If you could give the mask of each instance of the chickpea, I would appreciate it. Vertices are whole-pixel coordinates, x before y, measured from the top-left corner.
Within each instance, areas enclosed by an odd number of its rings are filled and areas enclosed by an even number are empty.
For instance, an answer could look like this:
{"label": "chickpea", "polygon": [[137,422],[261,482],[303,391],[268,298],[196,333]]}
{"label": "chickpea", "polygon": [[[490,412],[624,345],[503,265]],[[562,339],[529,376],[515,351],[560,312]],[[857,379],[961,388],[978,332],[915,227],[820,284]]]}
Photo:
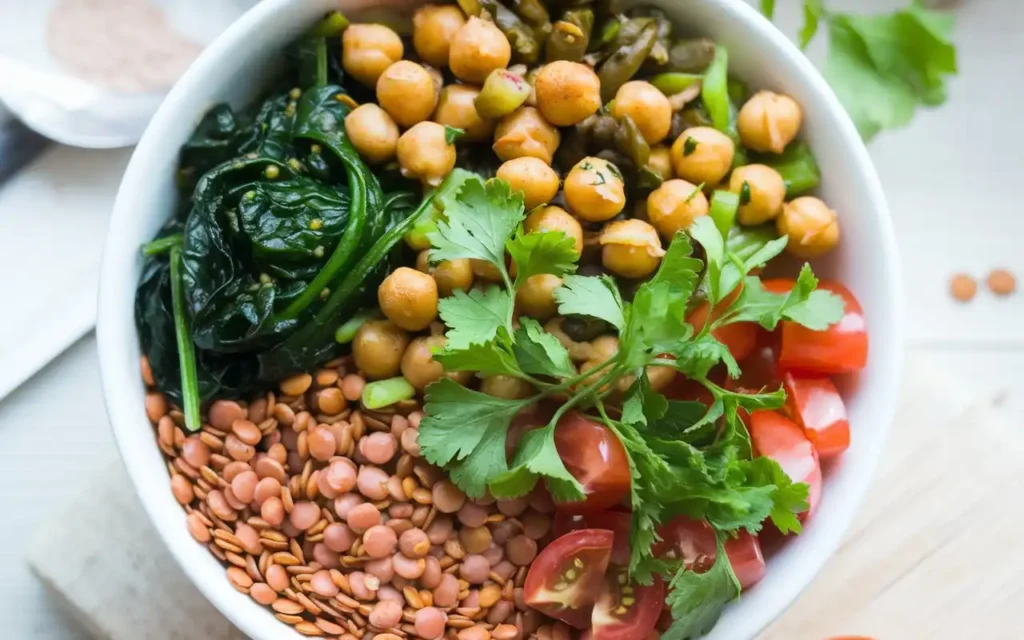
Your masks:
{"label": "chickpea", "polygon": [[786,186],[779,172],[772,168],[761,164],[753,164],[736,168],[730,177],[729,190],[740,195],[740,204],[737,217],[741,225],[757,225],[776,218],[781,211],[786,193]]}
{"label": "chickpea", "polygon": [[528,383],[518,378],[505,375],[493,375],[483,378],[481,384],[480,391],[485,394],[495,397],[505,399],[523,399],[531,397],[534,392],[534,388]]}
{"label": "chickpea", "polygon": [[495,283],[501,283],[503,280],[500,270],[494,265],[487,261],[479,259],[470,259],[471,268],[474,277],[486,282]]}
{"label": "chickpea", "polygon": [[432,277],[419,271],[406,267],[400,267],[386,277],[378,289],[378,301],[383,314],[400,327],[409,331],[419,331],[424,329],[437,317],[438,299],[436,283]]}
{"label": "chickpea", "polygon": [[735,152],[735,146],[732,140],[722,132],[709,127],[693,127],[683,131],[676,140],[671,149],[672,163],[677,176],[692,183],[715,186],[719,184],[730,171]]}
{"label": "chickpea", "polygon": [[470,260],[466,259],[450,260],[441,261],[429,271],[437,284],[439,295],[443,297],[451,296],[455,290],[468,291],[473,285],[473,269]]}
{"label": "chickpea", "polygon": [[454,168],[456,160],[456,153],[454,145],[448,143],[444,126],[434,122],[425,121],[415,125],[399,137],[397,148],[397,155],[402,175],[411,179],[418,179],[431,186],[438,186]]}
{"label": "chickpea", "polygon": [[664,181],[672,180],[675,176],[672,162],[671,153],[668,147],[662,145],[658,145],[651,148],[650,158],[647,166],[661,176]]}
{"label": "chickpea", "polygon": [[342,62],[344,71],[365,85],[374,87],[382,73],[390,66],[403,58],[404,48],[401,39],[395,31],[383,25],[377,24],[352,24],[342,33]]}
{"label": "chickpea", "polygon": [[613,222],[606,226],[601,236],[600,242],[602,246],[602,264],[609,271],[617,275],[628,278],[643,278],[652,274],[658,267],[665,253],[657,231],[648,223],[634,219]]}
{"label": "chickpea", "polygon": [[527,233],[538,233],[560,231],[573,239],[577,253],[582,253],[583,247],[583,232],[579,221],[563,209],[556,206],[548,206],[530,213],[524,223],[524,228]]}
{"label": "chickpea", "polygon": [[620,87],[616,95],[611,112],[614,117],[621,118],[629,116],[637,126],[646,141],[650,144],[657,144],[667,137],[671,128],[673,110],[669,100],[663,93],[647,81],[630,81]]}
{"label": "chickpea", "polygon": [[465,134],[465,139],[472,142],[480,142],[490,139],[496,127],[496,121],[482,119],[477,112],[474,102],[479,93],[479,89],[466,85],[449,85],[442,90],[432,119],[440,124],[464,130]]}
{"label": "chickpea", "polygon": [[406,349],[401,361],[401,373],[409,383],[418,390],[421,391],[429,384],[440,379],[444,374],[443,366],[432,358],[434,351],[443,348],[446,341],[443,336],[430,336],[415,338]]}
{"label": "chickpea", "polygon": [[448,64],[453,74],[462,81],[478,84],[482,84],[494,69],[507,68],[511,58],[511,46],[507,38],[494,23],[475,17],[471,17],[451,36]]}
{"label": "chickpea", "polygon": [[557,315],[557,303],[554,298],[554,292],[562,283],[561,278],[550,274],[540,274],[529,277],[516,294],[516,304],[521,314],[543,321]]}
{"label": "chickpea", "polygon": [[600,80],[591,67],[580,63],[563,60],[548,63],[539,70],[534,83],[538,108],[548,121],[558,126],[574,126],[598,111],[602,105]]}
{"label": "chickpea", "polygon": [[649,221],[663,238],[669,242],[678,231],[685,230],[699,217],[707,215],[709,210],[708,200],[699,187],[683,180],[675,179],[663,183],[658,189],[651,193],[647,201],[647,216]]}
{"label": "chickpea", "polygon": [[749,149],[762,152],[782,153],[787,145],[796,137],[802,125],[803,114],[800,105],[789,96],[768,91],[760,91],[750,98],[740,110],[737,120],[737,126],[742,144]]}
{"label": "chickpea", "polygon": [[380,76],[376,85],[376,93],[379,104],[400,126],[407,128],[428,119],[437,105],[438,97],[432,76],[423,66],[411,61],[401,60],[388,67]]}
{"label": "chickpea", "polygon": [[565,179],[564,190],[566,201],[573,213],[582,220],[589,222],[603,222],[617,216],[624,209],[626,202],[625,188],[621,173],[615,165],[601,158],[587,157],[574,166]]}
{"label": "chickpea", "polygon": [[525,209],[529,211],[552,200],[557,194],[560,182],[558,174],[547,164],[538,158],[530,157],[521,157],[507,161],[499,167],[496,176],[508,182],[513,192],[520,191],[524,194]]}
{"label": "chickpea", "polygon": [[504,161],[522,157],[535,157],[550,165],[561,141],[560,131],[546,120],[535,107],[522,107],[500,120],[495,131],[494,152]]}
{"label": "chickpea", "polygon": [[359,153],[371,164],[380,164],[388,162],[395,157],[399,135],[399,128],[392,118],[378,104],[368,103],[358,107],[346,116],[345,121],[346,133]]}
{"label": "chickpea", "polygon": [[382,320],[380,321],[368,321],[357,331],[352,348],[355,364],[369,379],[383,379],[393,377],[399,374],[401,359],[409,343],[409,335],[392,322]]}
{"label": "chickpea", "polygon": [[804,259],[816,258],[832,250],[839,243],[840,233],[836,212],[832,210],[820,199],[813,197],[800,197],[784,205],[782,213],[776,220],[778,232],[789,236],[787,249],[791,254]]}
{"label": "chickpea", "polygon": [[651,365],[646,368],[646,372],[648,377],[651,389],[657,392],[661,392],[670,385],[677,375],[676,369],[668,366],[659,366]]}
{"label": "chickpea", "polygon": [[430,65],[440,68],[448,65],[450,43],[454,35],[466,22],[465,16],[457,6],[451,5],[444,6],[432,5],[426,5],[417,10],[413,17],[413,31],[412,38],[414,48],[421,59]]}

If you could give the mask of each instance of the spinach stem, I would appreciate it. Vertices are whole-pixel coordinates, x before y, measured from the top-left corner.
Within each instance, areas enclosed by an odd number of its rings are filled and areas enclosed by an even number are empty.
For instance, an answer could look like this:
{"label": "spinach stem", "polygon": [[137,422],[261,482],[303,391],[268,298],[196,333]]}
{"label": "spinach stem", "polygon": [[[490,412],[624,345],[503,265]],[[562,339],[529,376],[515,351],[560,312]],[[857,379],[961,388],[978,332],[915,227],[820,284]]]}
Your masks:
{"label": "spinach stem", "polygon": [[186,428],[193,433],[201,428],[200,399],[194,344],[192,340],[186,309],[186,305],[182,275],[182,252],[180,244],[170,247],[170,270],[173,312],[181,378],[182,401]]}
{"label": "spinach stem", "polygon": [[176,233],[153,240],[143,245],[142,252],[145,256],[156,256],[170,251],[172,248],[181,246],[183,241],[183,235],[180,233]]}

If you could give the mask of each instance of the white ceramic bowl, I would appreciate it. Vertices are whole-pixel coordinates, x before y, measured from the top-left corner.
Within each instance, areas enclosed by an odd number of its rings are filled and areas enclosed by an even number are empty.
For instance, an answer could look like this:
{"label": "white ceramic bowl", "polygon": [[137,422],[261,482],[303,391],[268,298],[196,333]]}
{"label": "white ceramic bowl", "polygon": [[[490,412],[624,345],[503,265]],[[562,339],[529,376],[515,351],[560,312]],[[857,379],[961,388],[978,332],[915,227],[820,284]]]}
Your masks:
{"label": "white ceramic bowl", "polygon": [[[815,152],[823,174],[822,196],[841,214],[843,238],[838,252],[818,270],[845,283],[861,300],[870,326],[871,348],[867,370],[845,386],[854,442],[840,463],[830,467],[819,510],[802,535],[770,559],[766,578],[725,613],[710,637],[725,640],[752,638],[782,612],[809,583],[837,546],[861,502],[879,458],[894,411],[900,379],[903,320],[898,262],[892,227],[879,181],[857,132],[828,86],[802,53],[758,13],[739,0],[660,0],[661,6],[692,31],[704,33],[730,48],[730,71],[757,88],[771,88],[794,96],[806,113],[803,135]],[[351,13],[364,6],[381,7],[377,0],[265,0],[240,19],[201,56],[169,95],[142,138],[127,169],[114,210],[102,268],[98,336],[105,399],[118,446],[143,505],[174,557],[202,593],[247,635],[263,640],[293,640],[300,636],[227,582],[223,567],[187,532],[182,511],[170,492],[166,469],[144,410],[144,389],[139,376],[139,353],[133,321],[133,299],[141,265],[140,246],[150,239],[174,209],[174,177],[177,153],[206,109],[220,100],[244,105],[264,86],[264,70],[280,57],[283,47],[328,10],[338,9]],[[392,0],[397,3],[419,4],[413,0]]]}

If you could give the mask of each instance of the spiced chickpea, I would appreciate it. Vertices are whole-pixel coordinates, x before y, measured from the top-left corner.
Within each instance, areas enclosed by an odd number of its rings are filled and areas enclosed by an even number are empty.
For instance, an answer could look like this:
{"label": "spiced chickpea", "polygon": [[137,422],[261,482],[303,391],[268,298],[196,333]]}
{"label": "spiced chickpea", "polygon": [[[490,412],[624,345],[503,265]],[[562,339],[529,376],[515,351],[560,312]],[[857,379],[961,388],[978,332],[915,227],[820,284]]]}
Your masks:
{"label": "spiced chickpea", "polygon": [[521,314],[543,321],[557,315],[557,302],[554,298],[554,292],[562,283],[562,278],[549,274],[538,274],[529,277],[516,294],[516,306]]}
{"label": "spiced chickpea", "polygon": [[450,44],[455,33],[466,23],[466,19],[462,11],[456,5],[426,5],[417,10],[413,17],[413,30],[412,39],[414,48],[421,59],[430,65],[440,68],[448,65]]}
{"label": "spiced chickpea", "polygon": [[376,94],[379,104],[394,120],[398,125],[407,128],[424,121],[430,117],[438,103],[438,96],[432,76],[422,65],[406,60],[401,60],[388,67],[380,76],[376,84]]}
{"label": "spiced chickpea", "polygon": [[745,225],[757,225],[775,219],[782,209],[786,191],[786,187],[782,177],[775,169],[762,164],[753,164],[736,168],[730,177],[729,190],[741,196],[737,216],[739,223]]}
{"label": "spiced chickpea", "polygon": [[598,111],[601,106],[601,82],[592,68],[584,64],[563,60],[544,65],[537,73],[534,86],[538,108],[548,121],[558,126],[574,126]]}
{"label": "spiced chickpea", "polygon": [[429,384],[444,376],[444,370],[442,365],[433,359],[433,352],[444,347],[446,339],[442,336],[429,336],[415,338],[407,348],[401,360],[401,371],[403,376],[412,386],[421,391]]}
{"label": "spiced chickpea", "polygon": [[534,391],[532,385],[518,378],[505,375],[491,375],[482,380],[480,389],[482,393],[499,398],[508,399],[522,399],[530,397]]}
{"label": "spiced chickpea", "polygon": [[803,259],[816,258],[832,250],[839,243],[840,233],[837,214],[818,198],[808,196],[796,199],[784,205],[782,214],[776,219],[776,225],[779,233],[788,235],[787,252]]}
{"label": "spiced chickpea", "polygon": [[672,145],[671,152],[673,167],[677,177],[695,184],[718,185],[730,171],[735,153],[735,145],[727,135],[710,127],[694,127],[684,130]]}
{"label": "spiced chickpea", "polygon": [[473,16],[452,35],[450,42],[448,64],[453,74],[459,79],[469,83],[482,84],[493,70],[507,67],[511,59],[511,46],[507,38],[493,22],[483,20]]}
{"label": "spiced chickpea", "polygon": [[525,156],[537,158],[550,165],[561,141],[560,131],[542,116],[539,110],[533,107],[524,106],[500,120],[495,130],[493,149],[501,160],[506,161]]}
{"label": "spiced chickpea", "polygon": [[650,144],[657,144],[667,137],[671,128],[672,114],[672,107],[667,97],[649,82],[641,81],[630,81],[620,87],[615,97],[611,112],[613,116],[620,119],[627,116],[631,118],[645,139]]}
{"label": "spiced chickpea", "polygon": [[583,247],[583,232],[579,221],[563,209],[556,206],[550,206],[534,211],[528,215],[524,223],[524,228],[527,233],[560,232],[573,239],[577,253],[582,253]]}
{"label": "spiced chickpea", "polygon": [[419,331],[424,329],[437,317],[438,305],[437,285],[433,278],[417,270],[406,267],[400,267],[387,276],[378,289],[378,301],[383,314],[398,326],[409,331]]}
{"label": "spiced chickpea", "polygon": [[672,180],[675,176],[670,149],[664,145],[658,145],[651,148],[651,153],[647,166],[659,175],[665,181]]}
{"label": "spiced chickpea", "polygon": [[456,151],[454,145],[448,142],[445,127],[435,122],[425,121],[417,124],[400,136],[397,145],[397,155],[402,175],[411,179],[418,179],[430,186],[437,186],[453,171],[456,160]]}
{"label": "spiced chickpea", "polygon": [[802,125],[803,115],[800,105],[789,96],[768,91],[760,91],[750,98],[740,110],[737,119],[737,127],[743,146],[761,152],[782,153],[787,145],[796,137]]}
{"label": "spiced chickpea", "polygon": [[409,342],[409,334],[389,320],[371,321],[364,323],[357,332],[353,341],[353,355],[356,366],[370,379],[381,379],[393,377],[399,374],[401,360]]}
{"label": "spiced chickpea", "polygon": [[496,120],[480,118],[474,103],[480,92],[477,88],[467,85],[448,85],[441,90],[436,109],[432,118],[437,123],[464,131],[466,141],[473,142],[485,141],[491,138],[496,126]]}
{"label": "spiced chickpea", "polygon": [[473,272],[472,265],[469,259],[443,260],[435,266],[431,268],[430,272],[436,282],[439,295],[443,297],[451,296],[455,290],[468,291],[473,285]]}
{"label": "spiced chickpea", "polygon": [[368,103],[358,107],[346,116],[345,121],[346,134],[360,154],[371,164],[380,164],[392,160],[395,156],[399,135],[399,128],[393,119],[379,105]]}
{"label": "spiced chickpea", "polygon": [[600,240],[602,247],[602,264],[609,271],[617,275],[628,278],[643,278],[649,276],[657,269],[665,252],[661,245],[661,241],[655,228],[648,223],[635,219],[611,222],[603,231]]}
{"label": "spiced chickpea", "polygon": [[378,24],[352,24],[342,33],[342,63],[344,71],[365,85],[374,87],[380,77],[389,66],[403,58],[404,47],[400,38],[396,32],[386,26]]}
{"label": "spiced chickpea", "polygon": [[508,161],[502,164],[497,171],[496,177],[509,183],[511,190],[523,193],[525,209],[529,211],[552,200],[557,194],[560,182],[558,174],[546,163],[538,158],[530,157],[520,157]]}
{"label": "spiced chickpea", "polygon": [[665,240],[670,241],[678,231],[686,230],[698,217],[707,215],[709,210],[708,200],[699,187],[683,180],[676,179],[665,182],[647,198],[647,218]]}
{"label": "spiced chickpea", "polygon": [[572,168],[565,180],[564,191],[566,201],[573,213],[582,220],[589,222],[602,222],[617,216],[624,209],[626,202],[625,187],[621,172],[615,165],[601,158],[587,156]]}

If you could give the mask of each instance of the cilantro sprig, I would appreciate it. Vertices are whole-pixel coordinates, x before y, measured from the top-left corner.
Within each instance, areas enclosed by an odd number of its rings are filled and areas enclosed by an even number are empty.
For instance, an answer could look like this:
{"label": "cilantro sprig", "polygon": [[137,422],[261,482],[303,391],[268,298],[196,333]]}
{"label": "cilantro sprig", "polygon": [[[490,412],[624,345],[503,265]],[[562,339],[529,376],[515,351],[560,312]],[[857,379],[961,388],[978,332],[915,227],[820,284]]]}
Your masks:
{"label": "cilantro sprig", "polygon": [[[726,561],[699,578],[676,562],[652,556],[660,525],[679,515],[707,521],[721,537],[743,529],[756,534],[768,518],[783,532],[799,531],[797,514],[806,508],[807,485],[793,483],[774,460],[753,457],[749,437],[739,412],[781,408],[786,397],[781,389],[747,393],[732,392],[709,379],[714,369],[722,365],[731,377],[739,377],[739,366],[713,331],[734,322],[756,322],[771,329],[782,319],[822,329],[843,317],[843,300],[820,289],[807,266],[790,294],[769,293],[751,272],[781,253],[788,238],[733,229],[738,198],[719,197],[717,217],[706,216],[673,238],[655,275],[637,288],[628,303],[612,277],[575,275],[577,255],[571,240],[560,233],[523,233],[524,201],[502,181],[472,178],[444,197],[444,218],[429,235],[432,261],[468,258],[485,261],[497,270],[502,284],[455,294],[440,301],[440,316],[447,326],[447,343],[434,357],[448,370],[470,370],[482,375],[507,375],[528,382],[535,390],[528,398],[498,399],[445,379],[428,386],[419,440],[425,459],[448,469],[453,482],[471,496],[519,497],[543,481],[557,501],[581,500],[583,489],[562,463],[553,438],[560,417],[576,409],[607,425],[622,441],[632,472],[631,574],[634,580],[648,584],[656,573],[669,577],[681,589],[711,589],[710,610],[687,615],[691,625],[714,619],[723,604],[739,593],[721,586],[735,579]],[[515,316],[515,294],[531,276],[549,273],[563,278],[554,295],[561,316],[589,316],[603,320],[619,334],[618,353],[578,373],[565,346],[532,318]],[[709,408],[699,403],[672,401],[651,388],[646,372],[650,366],[669,367],[706,387],[713,399]],[[525,431],[509,461],[505,446],[513,421],[538,402],[554,396],[562,403],[549,421]],[[707,303],[713,309],[704,325],[693,329],[685,319],[698,303]],[[694,242],[703,248],[703,260],[694,256]],[[633,382],[621,393],[624,379]]]}

